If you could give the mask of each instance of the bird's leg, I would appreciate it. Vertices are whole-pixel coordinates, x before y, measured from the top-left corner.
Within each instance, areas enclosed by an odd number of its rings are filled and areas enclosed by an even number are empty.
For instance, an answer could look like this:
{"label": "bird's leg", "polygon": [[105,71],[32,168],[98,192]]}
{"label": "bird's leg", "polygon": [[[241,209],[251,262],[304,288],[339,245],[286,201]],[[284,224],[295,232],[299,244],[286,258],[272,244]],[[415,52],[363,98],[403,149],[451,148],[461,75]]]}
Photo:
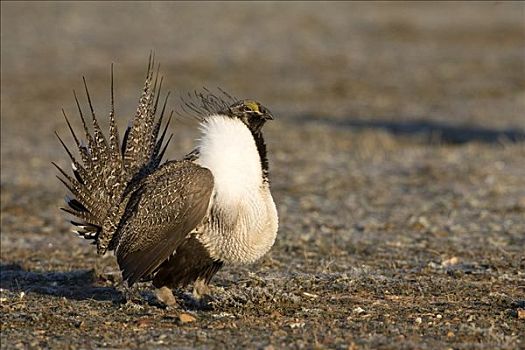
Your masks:
{"label": "bird's leg", "polygon": [[210,295],[210,290],[209,286],[204,279],[199,278],[195,281],[193,291],[193,295],[197,300],[201,300],[202,298]]}
{"label": "bird's leg", "polygon": [[173,294],[172,290],[168,287],[166,285],[162,287],[155,290],[155,294],[158,300],[165,304],[166,306],[171,307],[176,307],[177,303],[176,299]]}
{"label": "bird's leg", "polygon": [[124,304],[140,304],[141,299],[142,299],[139,293],[139,289],[137,285],[134,285],[130,287],[128,286],[123,282],[121,286],[123,301]]}
{"label": "bird's leg", "polygon": [[194,284],[193,291],[193,295],[195,299],[196,305],[200,308],[206,309],[210,307],[214,299],[211,295],[211,290],[208,283],[204,279],[198,278]]}

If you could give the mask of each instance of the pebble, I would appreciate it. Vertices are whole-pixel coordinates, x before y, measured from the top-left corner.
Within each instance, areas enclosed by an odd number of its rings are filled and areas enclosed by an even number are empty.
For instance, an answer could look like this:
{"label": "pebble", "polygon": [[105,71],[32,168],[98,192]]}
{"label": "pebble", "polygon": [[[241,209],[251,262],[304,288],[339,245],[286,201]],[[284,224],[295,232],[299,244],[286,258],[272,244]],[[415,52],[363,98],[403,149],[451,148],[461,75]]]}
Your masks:
{"label": "pebble", "polygon": [[303,292],[302,294],[307,297],[312,298],[316,298],[320,297],[318,295],[306,292]]}
{"label": "pebble", "polygon": [[525,309],[519,308],[518,307],[517,313],[518,319],[525,319]]}
{"label": "pebble", "polygon": [[196,321],[196,319],[195,317],[191,315],[186,313],[183,313],[179,315],[179,320],[183,323],[191,323]]}
{"label": "pebble", "polygon": [[447,267],[457,265],[459,262],[459,258],[457,257],[452,257],[450,258],[445,260],[440,264],[444,267]]}
{"label": "pebble", "polygon": [[365,311],[364,309],[360,307],[357,307],[353,309],[353,313],[354,312],[358,314],[364,313]]}
{"label": "pebble", "polygon": [[295,323],[291,323],[290,322],[289,327],[293,329],[298,328],[302,328],[306,325],[305,324],[304,322],[293,322]]}

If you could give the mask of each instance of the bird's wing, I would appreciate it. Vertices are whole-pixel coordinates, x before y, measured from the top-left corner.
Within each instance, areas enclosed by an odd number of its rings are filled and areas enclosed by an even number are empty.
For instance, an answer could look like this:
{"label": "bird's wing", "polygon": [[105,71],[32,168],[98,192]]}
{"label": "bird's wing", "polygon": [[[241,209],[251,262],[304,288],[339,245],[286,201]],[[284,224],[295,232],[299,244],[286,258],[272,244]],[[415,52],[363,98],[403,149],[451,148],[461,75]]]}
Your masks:
{"label": "bird's wing", "polygon": [[123,274],[123,278],[131,285],[143,277],[151,273],[176,250],[179,245],[187,236],[203,219],[206,214],[213,188],[213,176],[209,170],[188,161],[180,161],[167,163],[146,178],[132,193],[121,221],[118,235],[119,239],[116,251],[117,260]]}

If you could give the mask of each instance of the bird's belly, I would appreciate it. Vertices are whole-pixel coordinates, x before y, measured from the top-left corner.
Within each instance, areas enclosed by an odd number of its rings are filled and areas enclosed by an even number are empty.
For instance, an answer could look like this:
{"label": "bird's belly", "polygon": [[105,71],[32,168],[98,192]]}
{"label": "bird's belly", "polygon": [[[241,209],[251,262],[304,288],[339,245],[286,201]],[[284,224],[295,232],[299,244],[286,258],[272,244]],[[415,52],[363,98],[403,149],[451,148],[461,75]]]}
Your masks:
{"label": "bird's belly", "polygon": [[277,212],[271,196],[268,191],[257,198],[250,198],[242,203],[229,206],[223,203],[213,203],[208,218],[201,229],[197,237],[208,250],[212,258],[228,263],[253,263],[270,250],[274,243],[276,236],[278,223]]}

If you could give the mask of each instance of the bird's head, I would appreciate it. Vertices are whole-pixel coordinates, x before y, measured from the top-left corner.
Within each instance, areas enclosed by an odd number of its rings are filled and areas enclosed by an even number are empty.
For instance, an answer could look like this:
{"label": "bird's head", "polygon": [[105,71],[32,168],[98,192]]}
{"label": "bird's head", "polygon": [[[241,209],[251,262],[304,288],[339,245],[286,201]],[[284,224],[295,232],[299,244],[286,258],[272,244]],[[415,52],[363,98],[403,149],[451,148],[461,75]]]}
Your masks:
{"label": "bird's head", "polygon": [[264,124],[268,120],[273,120],[273,117],[269,110],[258,102],[251,100],[241,100],[236,102],[229,106],[225,113],[226,114],[231,117],[240,119],[252,132],[259,132]]}

